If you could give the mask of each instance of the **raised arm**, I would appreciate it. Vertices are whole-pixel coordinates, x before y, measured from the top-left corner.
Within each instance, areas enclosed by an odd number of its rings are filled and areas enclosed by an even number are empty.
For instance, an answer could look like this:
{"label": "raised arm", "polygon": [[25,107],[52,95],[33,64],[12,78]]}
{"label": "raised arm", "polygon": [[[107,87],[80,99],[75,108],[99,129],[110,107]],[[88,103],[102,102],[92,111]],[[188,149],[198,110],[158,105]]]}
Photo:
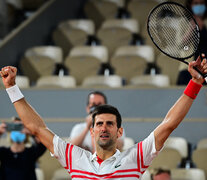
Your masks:
{"label": "raised arm", "polygon": [[16,67],[8,66],[1,69],[0,74],[2,78],[4,85],[8,92],[9,91],[17,91],[17,92],[10,92],[10,97],[13,102],[15,108],[17,112],[25,127],[29,129],[33,135],[34,135],[39,138],[40,141],[48,148],[51,153],[54,153],[53,143],[53,139],[54,135],[46,126],[42,119],[39,115],[27,102],[22,95],[18,91],[17,87],[15,87],[15,80],[17,71]]}
{"label": "raised arm", "polygon": [[184,118],[188,112],[197,94],[202,86],[203,81],[204,83],[204,78],[196,71],[192,68],[195,66],[198,67],[201,72],[206,73],[207,73],[207,68],[206,59],[202,60],[202,64],[199,56],[198,59],[195,61],[189,63],[188,70],[190,73],[192,77],[191,81],[186,88],[186,89],[179,99],[177,101],[171,108],[168,112],[162,123],[156,128],[154,132],[155,138],[155,142],[156,150],[158,151],[163,147],[164,143],[173,130],[177,128],[177,127],[181,122]]}

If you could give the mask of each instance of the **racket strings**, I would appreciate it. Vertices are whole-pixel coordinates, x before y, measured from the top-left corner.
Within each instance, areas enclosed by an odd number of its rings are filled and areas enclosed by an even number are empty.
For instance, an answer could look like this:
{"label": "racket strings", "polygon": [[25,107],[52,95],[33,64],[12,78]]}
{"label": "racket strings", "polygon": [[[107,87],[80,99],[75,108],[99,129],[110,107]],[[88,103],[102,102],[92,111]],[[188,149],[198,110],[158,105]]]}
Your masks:
{"label": "racket strings", "polygon": [[162,6],[155,9],[150,15],[148,22],[148,29],[151,37],[155,44],[163,51],[167,54],[174,57],[179,58],[184,58],[192,56],[195,52],[199,43],[199,31],[196,23],[192,17],[192,15],[183,8],[183,7],[172,4],[167,4],[166,6]]}

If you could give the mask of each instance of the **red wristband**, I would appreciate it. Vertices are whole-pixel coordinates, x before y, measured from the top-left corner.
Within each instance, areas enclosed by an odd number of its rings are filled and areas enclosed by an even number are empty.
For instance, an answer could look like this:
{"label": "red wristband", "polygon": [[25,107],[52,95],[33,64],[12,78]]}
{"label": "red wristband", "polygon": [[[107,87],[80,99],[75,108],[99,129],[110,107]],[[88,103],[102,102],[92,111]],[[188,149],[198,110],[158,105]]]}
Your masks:
{"label": "red wristband", "polygon": [[184,94],[190,97],[190,98],[195,99],[199,92],[202,86],[201,84],[198,84],[191,80],[190,80],[185,90],[184,89]]}

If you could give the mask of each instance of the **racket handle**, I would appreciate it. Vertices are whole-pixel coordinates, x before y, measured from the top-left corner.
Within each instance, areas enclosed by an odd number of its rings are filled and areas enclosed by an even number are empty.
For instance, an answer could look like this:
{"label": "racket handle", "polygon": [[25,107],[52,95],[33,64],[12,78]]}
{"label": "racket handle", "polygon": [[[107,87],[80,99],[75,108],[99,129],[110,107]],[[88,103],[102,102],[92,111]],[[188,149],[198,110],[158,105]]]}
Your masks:
{"label": "racket handle", "polygon": [[201,75],[202,75],[203,78],[205,78],[205,75],[196,67],[192,67]]}

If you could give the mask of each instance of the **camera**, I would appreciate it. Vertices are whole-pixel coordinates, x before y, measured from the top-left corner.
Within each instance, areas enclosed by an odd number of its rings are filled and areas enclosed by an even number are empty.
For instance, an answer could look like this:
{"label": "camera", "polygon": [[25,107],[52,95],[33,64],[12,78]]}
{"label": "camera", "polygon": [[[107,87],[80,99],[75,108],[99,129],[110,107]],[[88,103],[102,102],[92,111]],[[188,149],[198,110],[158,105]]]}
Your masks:
{"label": "camera", "polygon": [[19,123],[6,123],[6,130],[9,131],[21,131],[23,128],[23,124]]}
{"label": "camera", "polygon": [[95,110],[98,105],[94,105],[91,107],[90,108],[89,114],[92,114],[94,110]]}

